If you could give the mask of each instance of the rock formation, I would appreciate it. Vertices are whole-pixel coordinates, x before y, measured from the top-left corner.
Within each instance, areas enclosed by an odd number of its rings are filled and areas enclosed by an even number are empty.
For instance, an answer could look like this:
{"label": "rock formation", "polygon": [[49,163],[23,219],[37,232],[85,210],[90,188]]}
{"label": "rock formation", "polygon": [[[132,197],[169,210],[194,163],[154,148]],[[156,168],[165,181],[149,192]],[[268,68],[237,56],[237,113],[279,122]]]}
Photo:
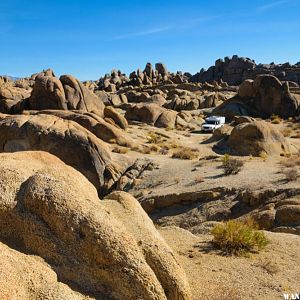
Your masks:
{"label": "rock formation", "polygon": [[290,92],[288,83],[281,83],[276,77],[269,75],[258,75],[253,82],[253,80],[247,80],[242,83],[238,91],[238,94],[225,102],[215,109],[214,113],[224,115],[231,119],[235,115],[244,115],[267,118],[273,115],[277,115],[283,118],[286,118],[295,116],[299,113],[300,101],[300,96]]}
{"label": "rock formation", "polygon": [[32,93],[28,101],[27,109],[38,110],[49,109],[72,110],[82,110],[88,112],[92,112],[101,116],[103,116],[104,104],[97,96],[90,91],[77,79],[70,75],[64,75],[59,78],[61,79],[51,76],[46,76],[38,75],[36,78]]}
{"label": "rock formation", "polygon": [[[106,143],[99,139],[91,132],[80,125],[79,122],[94,122],[94,130],[97,131],[97,127],[101,125],[90,118],[74,114],[65,115],[65,119],[49,114],[38,114],[36,115],[17,115],[13,116],[5,115],[0,115],[0,148],[2,152],[9,152],[35,150],[39,150],[46,151],[58,157],[67,164],[72,166],[86,176],[89,180],[98,190],[99,194],[105,194],[133,162],[125,157],[116,157],[117,154],[112,155]],[[58,115],[64,117],[63,115],[58,113]]]}
{"label": "rock formation", "polygon": [[208,70],[201,69],[201,71],[190,78],[190,82],[201,82],[199,83],[218,81],[224,81],[230,85],[240,85],[244,80],[249,79],[253,79],[259,75],[265,74],[272,75],[276,76],[279,80],[284,81],[290,81],[300,85],[300,62],[294,65],[288,63],[282,64],[277,65],[273,63],[269,64],[256,64],[255,61],[249,58],[240,57],[235,54],[232,58],[226,57],[224,59],[220,59],[216,60],[215,65],[210,67]]}
{"label": "rock formation", "polygon": [[[44,292],[48,292],[47,299],[54,299],[58,292],[62,292],[58,299],[84,299],[61,284],[56,283],[55,272],[60,281],[75,287],[82,295],[86,295],[99,299],[189,300],[191,297],[184,273],[178,264],[172,252],[134,198],[124,193],[115,193],[107,197],[103,202],[99,201],[96,190],[84,176],[55,157],[45,152],[20,152],[13,154],[0,154],[0,180],[0,240],[8,245],[43,258],[54,270],[45,276],[46,266],[42,270],[38,262],[36,273],[44,273],[43,280],[35,280],[27,296],[21,281],[16,282],[17,286],[11,288],[12,281],[9,281],[6,291],[2,291],[1,299],[4,295],[11,299],[15,291],[26,298],[41,298]],[[19,272],[22,265],[10,266],[14,274]],[[27,258],[22,263],[25,267],[35,259]],[[14,251],[4,247],[5,252],[0,257]],[[36,275],[21,274],[32,279]],[[26,255],[17,253],[15,259]],[[52,288],[57,288],[56,295]],[[5,262],[9,265],[12,259]],[[45,286],[51,282],[51,286]]]}
{"label": "rock formation", "polygon": [[225,141],[222,140],[215,148],[218,149],[226,149],[226,153],[231,153],[237,155],[250,155],[254,156],[271,155],[282,155],[290,153],[290,148],[289,144],[283,135],[272,125],[266,122],[262,121],[254,121],[237,125],[231,132],[227,140]]}

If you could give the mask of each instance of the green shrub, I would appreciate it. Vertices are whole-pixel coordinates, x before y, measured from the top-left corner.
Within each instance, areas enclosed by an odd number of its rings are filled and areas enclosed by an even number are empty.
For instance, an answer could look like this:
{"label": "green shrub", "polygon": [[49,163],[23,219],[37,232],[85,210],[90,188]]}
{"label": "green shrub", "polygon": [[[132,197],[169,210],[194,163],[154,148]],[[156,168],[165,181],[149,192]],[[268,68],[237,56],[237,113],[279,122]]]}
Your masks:
{"label": "green shrub", "polygon": [[258,228],[257,224],[251,219],[244,220],[246,221],[231,220],[222,224],[219,224],[214,227],[211,232],[214,237],[213,243],[219,248],[226,253],[231,254],[240,255],[244,255],[250,252],[258,251],[264,248],[268,243],[268,241],[263,232],[257,230]]}
{"label": "green shrub", "polygon": [[229,175],[238,174],[241,170],[244,164],[244,162],[230,157],[228,154],[225,154],[222,161],[222,168],[224,169],[224,173],[225,175]]}

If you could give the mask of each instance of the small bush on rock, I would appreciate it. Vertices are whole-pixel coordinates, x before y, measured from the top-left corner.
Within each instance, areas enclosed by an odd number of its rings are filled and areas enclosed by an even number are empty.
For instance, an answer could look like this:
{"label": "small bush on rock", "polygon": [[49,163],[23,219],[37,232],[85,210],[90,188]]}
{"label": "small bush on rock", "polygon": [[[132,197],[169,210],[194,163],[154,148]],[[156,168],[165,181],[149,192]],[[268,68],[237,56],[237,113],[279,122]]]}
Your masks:
{"label": "small bush on rock", "polygon": [[224,174],[227,175],[231,175],[238,174],[241,170],[244,165],[244,162],[230,157],[228,154],[225,154],[222,161],[222,167],[224,170]]}
{"label": "small bush on rock", "polygon": [[231,220],[225,223],[216,225],[211,232],[214,237],[213,243],[219,248],[223,251],[229,254],[240,255],[245,255],[251,252],[262,250],[268,243],[268,241],[264,233],[257,230],[258,228],[257,224],[251,219],[244,220],[246,221]]}

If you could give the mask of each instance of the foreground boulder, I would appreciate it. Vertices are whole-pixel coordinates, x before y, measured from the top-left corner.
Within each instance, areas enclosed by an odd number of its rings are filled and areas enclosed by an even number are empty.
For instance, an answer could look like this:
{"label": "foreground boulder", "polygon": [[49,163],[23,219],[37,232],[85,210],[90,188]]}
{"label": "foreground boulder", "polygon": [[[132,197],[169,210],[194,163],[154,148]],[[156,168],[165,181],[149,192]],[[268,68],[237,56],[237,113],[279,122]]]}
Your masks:
{"label": "foreground boulder", "polygon": [[[43,110],[39,111],[24,111],[24,114],[37,115],[46,114],[55,116],[67,120],[73,121],[77,123],[91,132],[100,139],[104,141],[109,143],[114,142],[119,145],[129,147],[133,146],[133,142],[131,138],[122,130],[113,123],[106,122],[106,120],[96,114],[79,111],[50,110]],[[120,120],[124,122],[123,128],[127,123],[126,119],[124,117]],[[113,116],[118,122],[118,116],[121,116],[117,113]],[[125,119],[125,121],[122,120]]]}
{"label": "foreground boulder", "polygon": [[0,299],[20,299],[24,300],[43,299],[56,300],[54,299],[67,300],[71,299],[78,300],[85,300],[92,299],[73,290],[68,285],[59,282],[57,275],[51,268],[49,265],[39,258],[25,254],[15,250],[0,242],[0,270],[1,274],[0,281]]}
{"label": "foreground boulder", "polygon": [[248,155],[259,156],[263,154],[272,155],[281,155],[290,153],[290,149],[289,145],[287,141],[282,134],[272,125],[266,122],[262,121],[254,121],[252,122],[239,124],[234,128],[225,143],[217,145],[217,148],[220,147],[224,149],[227,149],[230,153],[238,155]]}
{"label": "foreground boulder", "polygon": [[[187,300],[191,298],[187,282],[184,273],[176,261],[172,252],[135,199],[124,193],[114,193],[103,201],[99,201],[96,190],[84,176],[55,157],[45,152],[20,152],[12,154],[0,154],[0,240],[21,250],[42,257],[58,275],[59,281],[75,286],[80,293],[99,299],[116,299],[129,300],[133,299],[154,300]],[[8,299],[13,295],[8,289]],[[67,299],[60,295],[56,299]],[[55,299],[50,294],[48,299]],[[72,297],[68,299],[77,299]]]}
{"label": "foreground boulder", "polygon": [[[72,166],[86,176],[91,183],[95,186],[100,193],[106,193],[122,175],[133,162],[125,157],[117,154],[111,155],[108,145],[98,138],[90,131],[78,124],[85,122],[87,127],[89,122],[93,122],[93,120],[86,117],[74,114],[64,116],[58,112],[58,116],[46,114],[30,115],[16,115],[12,116],[0,114],[0,148],[2,152],[11,152],[31,150],[40,150],[49,152],[57,156],[67,164]],[[102,125],[98,122],[94,121],[94,130],[97,131],[97,127]],[[65,119],[59,117],[65,117]]]}

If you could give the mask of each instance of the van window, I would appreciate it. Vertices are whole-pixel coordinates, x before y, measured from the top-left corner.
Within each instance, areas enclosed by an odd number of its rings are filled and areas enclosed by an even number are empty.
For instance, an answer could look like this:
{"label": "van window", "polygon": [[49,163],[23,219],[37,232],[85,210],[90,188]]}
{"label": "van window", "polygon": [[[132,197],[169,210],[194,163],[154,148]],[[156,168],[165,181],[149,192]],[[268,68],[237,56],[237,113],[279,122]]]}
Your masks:
{"label": "van window", "polygon": [[216,125],[216,121],[213,121],[209,120],[204,123],[211,125]]}

